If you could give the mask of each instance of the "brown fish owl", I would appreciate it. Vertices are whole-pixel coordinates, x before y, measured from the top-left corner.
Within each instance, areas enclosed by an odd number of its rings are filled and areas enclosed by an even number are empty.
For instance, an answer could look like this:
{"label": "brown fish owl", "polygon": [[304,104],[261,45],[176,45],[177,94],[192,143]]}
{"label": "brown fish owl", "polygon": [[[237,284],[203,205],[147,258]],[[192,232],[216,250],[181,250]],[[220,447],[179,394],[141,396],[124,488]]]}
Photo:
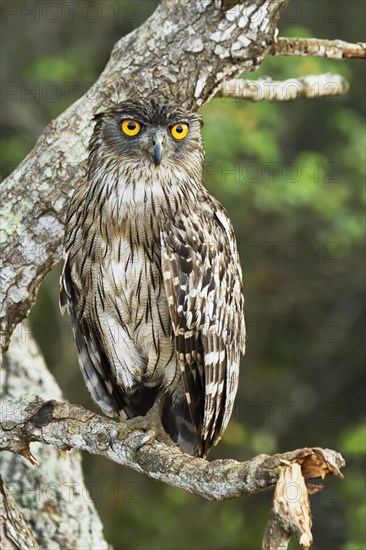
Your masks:
{"label": "brown fish owl", "polygon": [[167,433],[184,451],[197,456],[205,456],[222,435],[230,419],[238,384],[240,352],[244,352],[245,334],[243,311],[242,276],[232,225],[223,207],[202,185],[202,171],[204,154],[201,133],[202,118],[177,105],[154,99],[140,98],[123,102],[96,117],[95,129],[90,142],[87,178],[76,189],[69,207],[66,224],[65,245],[66,260],[61,282],[61,307],[69,307],[79,354],[79,363],[88,388],[94,400],[106,414],[126,418],[146,415],[154,405]]}

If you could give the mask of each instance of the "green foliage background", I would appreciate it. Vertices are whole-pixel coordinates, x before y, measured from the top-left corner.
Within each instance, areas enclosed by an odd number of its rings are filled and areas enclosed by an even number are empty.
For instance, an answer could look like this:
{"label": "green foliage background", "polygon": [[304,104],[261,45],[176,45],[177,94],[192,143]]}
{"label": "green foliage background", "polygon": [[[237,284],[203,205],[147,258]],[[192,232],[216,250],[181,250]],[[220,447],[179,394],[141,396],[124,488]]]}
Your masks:
{"label": "green foliage background", "polygon": [[[272,453],[309,445],[336,448],[344,454],[347,462],[344,482],[328,478],[325,491],[312,497],[315,549],[359,550],[366,547],[364,491],[365,425],[363,360],[365,355],[364,285],[365,81],[365,65],[360,61],[335,62],[317,59],[268,58],[251,78],[267,75],[279,79],[326,72],[339,72],[350,81],[351,89],[347,96],[276,104],[216,99],[202,109],[206,155],[205,183],[227,208],[236,229],[245,279],[248,346],[242,365],[240,387],[233,418],[221,443],[209,458],[228,457],[244,460],[258,453]],[[158,4],[155,0],[137,1],[79,0],[71,11],[63,2],[13,2],[19,9],[12,17],[5,13],[6,3],[2,4],[3,36],[2,60],[4,113],[1,141],[2,173],[5,177],[30,150],[44,126],[83,94],[103,69],[115,40],[140,25]],[[208,502],[116,466],[100,458],[84,456],[86,480],[103,521],[107,538],[117,549],[259,549],[270,505],[270,494],[221,503]],[[69,320],[59,315],[57,301],[59,269],[48,275],[31,315],[31,327],[67,400],[94,408],[79,373]],[[364,1],[291,2],[280,23],[280,35],[334,38],[356,41],[363,39]]]}

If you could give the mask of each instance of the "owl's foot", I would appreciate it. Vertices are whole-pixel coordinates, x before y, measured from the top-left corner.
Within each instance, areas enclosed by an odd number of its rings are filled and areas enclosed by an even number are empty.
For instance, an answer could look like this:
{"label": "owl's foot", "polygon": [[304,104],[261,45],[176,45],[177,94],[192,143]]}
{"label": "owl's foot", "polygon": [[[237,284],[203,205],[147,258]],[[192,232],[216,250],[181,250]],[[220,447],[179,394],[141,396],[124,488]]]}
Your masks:
{"label": "owl's foot", "polygon": [[[139,417],[129,420],[128,424],[132,423],[132,424],[136,430],[135,426],[146,431],[146,433],[136,450],[140,450],[145,445],[151,442],[155,439],[171,447],[174,443],[164,428],[161,418],[161,409],[160,400],[157,400],[148,412],[145,417]],[[145,429],[141,426],[145,425]]]}
{"label": "owl's foot", "polygon": [[[162,423],[160,415],[160,405],[156,402],[151,409],[147,412],[146,416],[139,416],[122,422],[123,426],[122,433],[140,431],[146,432],[136,450],[137,451],[147,444],[151,442],[155,439],[169,446],[175,445],[175,444],[165,430]],[[113,451],[113,446],[120,434],[116,432],[113,432],[110,437],[110,445]]]}

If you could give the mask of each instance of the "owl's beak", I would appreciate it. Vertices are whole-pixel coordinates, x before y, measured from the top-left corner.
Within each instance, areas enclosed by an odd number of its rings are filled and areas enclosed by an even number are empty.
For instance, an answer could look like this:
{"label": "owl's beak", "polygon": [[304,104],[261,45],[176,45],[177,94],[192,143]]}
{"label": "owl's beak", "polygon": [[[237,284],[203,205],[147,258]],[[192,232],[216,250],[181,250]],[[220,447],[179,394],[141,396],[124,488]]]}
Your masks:
{"label": "owl's beak", "polygon": [[152,138],[151,147],[151,153],[152,159],[156,167],[160,165],[162,160],[163,152],[164,137],[158,129],[154,134]]}
{"label": "owl's beak", "polygon": [[159,166],[162,160],[163,148],[161,140],[157,140],[154,146],[153,151],[153,159],[155,166]]}

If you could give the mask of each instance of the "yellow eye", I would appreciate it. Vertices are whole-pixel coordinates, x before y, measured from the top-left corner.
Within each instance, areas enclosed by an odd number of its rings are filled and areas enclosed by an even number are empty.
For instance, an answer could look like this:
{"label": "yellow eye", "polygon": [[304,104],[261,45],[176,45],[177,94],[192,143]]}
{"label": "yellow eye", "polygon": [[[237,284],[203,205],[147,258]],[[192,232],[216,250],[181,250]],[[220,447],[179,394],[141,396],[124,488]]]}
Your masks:
{"label": "yellow eye", "polygon": [[124,121],[123,119],[121,126],[124,133],[129,136],[133,136],[137,135],[140,131],[141,129],[141,125],[138,121],[131,119],[125,119]]}
{"label": "yellow eye", "polygon": [[183,123],[177,123],[173,125],[170,129],[171,134],[173,138],[177,140],[181,140],[187,136],[189,128],[187,124],[182,122]]}

